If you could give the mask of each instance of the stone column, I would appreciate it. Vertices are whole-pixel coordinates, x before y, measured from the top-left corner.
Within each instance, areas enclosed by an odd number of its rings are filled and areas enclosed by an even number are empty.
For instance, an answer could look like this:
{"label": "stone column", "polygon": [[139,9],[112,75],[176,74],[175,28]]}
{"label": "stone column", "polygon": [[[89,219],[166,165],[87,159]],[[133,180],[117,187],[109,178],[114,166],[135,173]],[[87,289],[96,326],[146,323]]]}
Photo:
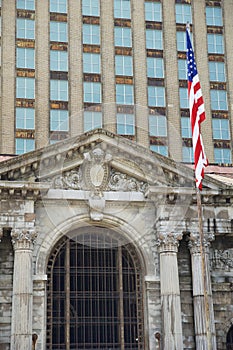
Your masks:
{"label": "stone column", "polygon": [[11,235],[14,248],[14,262],[13,285],[12,308],[12,318],[11,341],[11,350],[20,350],[31,349],[32,345],[32,293],[33,289],[32,270],[32,259],[33,243],[36,237],[36,233],[34,230],[20,229],[13,229]]}
{"label": "stone column", "polygon": [[191,254],[192,270],[193,290],[194,312],[196,343],[196,350],[216,350],[216,340],[214,318],[213,304],[211,282],[209,264],[209,245],[214,236],[212,234],[204,236],[203,242],[201,241],[199,233],[192,233],[189,242],[189,246]]}
{"label": "stone column", "polygon": [[182,328],[179,281],[178,272],[177,254],[179,242],[182,238],[182,234],[168,233],[169,234],[163,233],[158,235],[158,241],[160,257],[161,304],[162,306],[162,336],[163,350],[182,350],[183,348]]}

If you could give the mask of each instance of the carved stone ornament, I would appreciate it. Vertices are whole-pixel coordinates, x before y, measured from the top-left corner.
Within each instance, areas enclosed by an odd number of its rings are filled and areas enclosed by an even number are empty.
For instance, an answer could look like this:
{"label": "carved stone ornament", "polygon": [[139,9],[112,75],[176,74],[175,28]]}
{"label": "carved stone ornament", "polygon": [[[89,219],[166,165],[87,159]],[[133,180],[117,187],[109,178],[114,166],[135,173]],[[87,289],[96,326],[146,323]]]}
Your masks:
{"label": "carved stone ornament", "polygon": [[210,260],[211,264],[211,269],[216,270],[228,271],[232,271],[233,269],[233,249],[224,250],[220,250],[216,249],[212,252]]}
{"label": "carved stone ornament", "polygon": [[91,219],[95,221],[101,221],[103,218],[103,211],[105,207],[105,200],[101,192],[97,193],[92,193],[89,198],[90,216]]}
{"label": "carved stone ornament", "polygon": [[11,233],[12,241],[13,244],[15,248],[31,248],[33,244],[37,237],[37,231],[34,229],[28,230],[30,229],[12,229]]}
{"label": "carved stone ornament", "polygon": [[159,246],[159,250],[160,252],[171,251],[177,252],[179,244],[179,242],[182,238],[183,237],[182,233],[174,233],[170,232],[172,233],[158,233],[157,236],[157,246]]}
{"label": "carved stone ornament", "polygon": [[145,193],[147,189],[148,185],[148,184],[142,181],[141,182],[125,174],[118,172],[112,171],[111,174],[109,184],[109,189],[115,191],[139,191]]}
{"label": "carved stone ornament", "polygon": [[[192,232],[190,235],[188,243],[189,248],[192,254],[199,254],[201,251],[201,240],[199,232]],[[214,240],[215,238],[214,234],[210,233],[208,234],[204,234],[202,246],[206,254],[207,252],[208,254],[209,250],[210,242]]]}

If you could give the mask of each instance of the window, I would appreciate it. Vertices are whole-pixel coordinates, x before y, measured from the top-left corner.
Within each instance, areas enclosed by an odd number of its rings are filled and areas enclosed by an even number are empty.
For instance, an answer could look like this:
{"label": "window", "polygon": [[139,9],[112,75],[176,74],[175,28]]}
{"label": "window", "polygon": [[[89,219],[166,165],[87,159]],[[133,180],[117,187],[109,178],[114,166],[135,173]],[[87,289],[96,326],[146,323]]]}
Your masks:
{"label": "window", "polygon": [[184,59],[178,59],[178,78],[181,80],[187,80],[187,61]]}
{"label": "window", "polygon": [[91,73],[100,74],[101,72],[100,58],[100,54],[88,53],[83,53],[83,71],[86,73]]}
{"label": "window", "polygon": [[115,27],[114,30],[115,46],[126,47],[130,47],[132,46],[131,33],[131,28],[123,27]]}
{"label": "window", "polygon": [[158,153],[164,156],[168,156],[168,147],[163,145],[150,145],[150,149],[154,152]]}
{"label": "window", "polygon": [[149,49],[153,49],[162,50],[163,48],[162,32],[161,30],[151,29],[147,29],[146,32],[146,48]]}
{"label": "window", "polygon": [[131,17],[131,11],[130,7],[131,5],[131,1],[129,0],[114,0],[114,17],[117,18],[125,18],[130,19]]}
{"label": "window", "polygon": [[101,97],[101,83],[88,82],[84,82],[84,102],[93,103],[101,103],[102,98]]}
{"label": "window", "polygon": [[150,106],[165,107],[165,91],[164,87],[150,86],[148,86],[148,105]]}
{"label": "window", "polygon": [[35,67],[35,50],[31,48],[17,48],[16,53],[16,60],[17,68],[23,68],[34,69]]}
{"label": "window", "polygon": [[35,110],[32,108],[16,108],[16,128],[19,129],[26,129],[33,130],[35,127]]}
{"label": "window", "polygon": [[68,40],[67,27],[67,23],[65,22],[59,22],[51,21],[50,24],[50,41],[61,42],[67,42]]}
{"label": "window", "polygon": [[209,62],[209,69],[210,81],[223,82],[227,81],[226,80],[225,71],[225,63],[223,62],[211,62],[213,61]]}
{"label": "window", "polygon": [[64,101],[68,101],[68,81],[66,80],[50,80],[50,100]]}
{"label": "window", "polygon": [[135,133],[135,126],[134,115],[132,114],[117,114],[117,134],[122,135],[134,135]]}
{"label": "window", "polygon": [[102,128],[102,113],[100,112],[85,111],[84,114],[84,132],[92,130],[98,128]]}
{"label": "window", "polygon": [[212,110],[228,110],[227,99],[227,95],[226,91],[222,90],[210,90],[211,102],[211,106]]}
{"label": "window", "polygon": [[85,16],[99,16],[100,12],[99,7],[99,0],[84,0],[86,1],[82,1],[82,14]]}
{"label": "window", "polygon": [[224,54],[224,50],[223,35],[219,34],[207,34],[208,49],[208,53],[223,54]]}
{"label": "window", "polygon": [[50,130],[53,131],[68,131],[69,129],[69,118],[68,111],[66,110],[59,110],[51,109],[50,112]]}
{"label": "window", "polygon": [[17,9],[33,10],[35,10],[35,1],[33,0],[17,0]]}
{"label": "window", "polygon": [[50,50],[50,70],[53,71],[68,71],[68,52],[66,51]]}
{"label": "window", "polygon": [[162,21],[162,17],[161,12],[162,14],[161,7],[161,3],[153,2],[145,2],[145,20],[148,21],[153,21],[160,22]]}
{"label": "window", "polygon": [[214,159],[216,163],[221,164],[230,164],[232,163],[231,156],[231,151],[230,149],[220,148],[214,148]]}
{"label": "window", "polygon": [[21,18],[17,18],[17,38],[28,39],[35,39],[35,21],[33,20]]}
{"label": "window", "polygon": [[116,103],[119,104],[123,104],[130,105],[134,104],[134,96],[133,85],[121,84],[116,84]]}
{"label": "window", "polygon": [[227,119],[219,119],[215,118],[217,119],[212,119],[213,134],[213,138],[216,139],[220,139],[229,140],[230,138],[229,124],[229,120]]}
{"label": "window", "polygon": [[67,13],[67,0],[50,0],[50,12],[65,13]]}
{"label": "window", "polygon": [[34,139],[30,139],[16,138],[16,154],[23,154],[27,152],[33,151],[35,148],[35,141]]}
{"label": "window", "polygon": [[180,108],[189,108],[188,92],[188,89],[186,88],[179,88],[180,105]]}
{"label": "window", "polygon": [[181,117],[181,134],[183,138],[192,138],[192,134],[191,130],[190,119],[189,117]]}
{"label": "window", "polygon": [[33,99],[35,98],[35,79],[33,78],[17,77],[16,80],[16,98],[20,98]]}
{"label": "window", "polygon": [[153,78],[164,78],[164,71],[163,58],[147,57],[147,76]]}
{"label": "window", "polygon": [[161,115],[150,115],[149,118],[149,132],[150,136],[157,136],[166,137],[167,135],[167,124],[166,117]]}
{"label": "window", "polygon": [[191,9],[191,5],[187,4],[177,4],[175,5],[176,13],[176,23],[182,23],[186,24],[187,22],[192,23],[192,16]]}
{"label": "window", "polygon": [[83,44],[96,45],[100,45],[100,29],[99,25],[83,24]]}
{"label": "window", "polygon": [[194,162],[193,151],[193,147],[189,147],[183,146],[182,149],[182,158],[183,162],[188,163],[192,163]]}
{"label": "window", "polygon": [[132,76],[133,74],[133,61],[132,56],[118,55],[116,55],[115,58],[115,74],[118,75]]}
{"label": "window", "polygon": [[[177,42],[177,51],[185,51],[185,53],[187,48],[186,39],[186,32],[180,31],[179,30],[176,34]],[[190,36],[192,42],[192,33],[190,33]]]}
{"label": "window", "polygon": [[208,7],[207,5],[206,10],[206,24],[210,26],[221,26],[223,25],[222,20],[222,9],[219,7]]}

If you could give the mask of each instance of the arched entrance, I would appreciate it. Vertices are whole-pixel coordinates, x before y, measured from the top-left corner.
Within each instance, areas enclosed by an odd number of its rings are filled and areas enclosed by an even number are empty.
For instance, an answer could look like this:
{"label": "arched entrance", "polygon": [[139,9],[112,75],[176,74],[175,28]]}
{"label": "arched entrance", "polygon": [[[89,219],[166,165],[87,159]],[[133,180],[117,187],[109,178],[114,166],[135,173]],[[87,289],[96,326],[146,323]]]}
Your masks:
{"label": "arched entrance", "polygon": [[227,334],[227,336],[226,341],[227,345],[226,349],[229,350],[233,350],[233,325],[232,325],[229,330]]}
{"label": "arched entrance", "polygon": [[47,349],[51,350],[60,349],[64,350],[79,349],[87,350],[100,349],[144,349],[143,301],[142,280],[142,268],[134,245],[124,241],[112,231],[105,228],[95,227],[90,227],[84,230],[73,232],[60,240],[50,256],[47,268],[48,277],[47,306]]}

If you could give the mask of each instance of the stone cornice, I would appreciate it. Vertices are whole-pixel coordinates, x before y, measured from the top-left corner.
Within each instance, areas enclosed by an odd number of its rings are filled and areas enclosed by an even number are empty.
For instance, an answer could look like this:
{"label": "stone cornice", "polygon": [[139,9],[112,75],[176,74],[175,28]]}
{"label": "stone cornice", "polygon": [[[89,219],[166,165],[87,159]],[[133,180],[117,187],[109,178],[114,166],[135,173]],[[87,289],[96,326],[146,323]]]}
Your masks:
{"label": "stone cornice", "polygon": [[9,197],[22,199],[25,198],[31,198],[35,199],[41,196],[42,195],[46,194],[50,187],[50,185],[46,183],[23,182],[9,181],[0,181],[0,197],[1,199],[5,198],[9,198]]}

